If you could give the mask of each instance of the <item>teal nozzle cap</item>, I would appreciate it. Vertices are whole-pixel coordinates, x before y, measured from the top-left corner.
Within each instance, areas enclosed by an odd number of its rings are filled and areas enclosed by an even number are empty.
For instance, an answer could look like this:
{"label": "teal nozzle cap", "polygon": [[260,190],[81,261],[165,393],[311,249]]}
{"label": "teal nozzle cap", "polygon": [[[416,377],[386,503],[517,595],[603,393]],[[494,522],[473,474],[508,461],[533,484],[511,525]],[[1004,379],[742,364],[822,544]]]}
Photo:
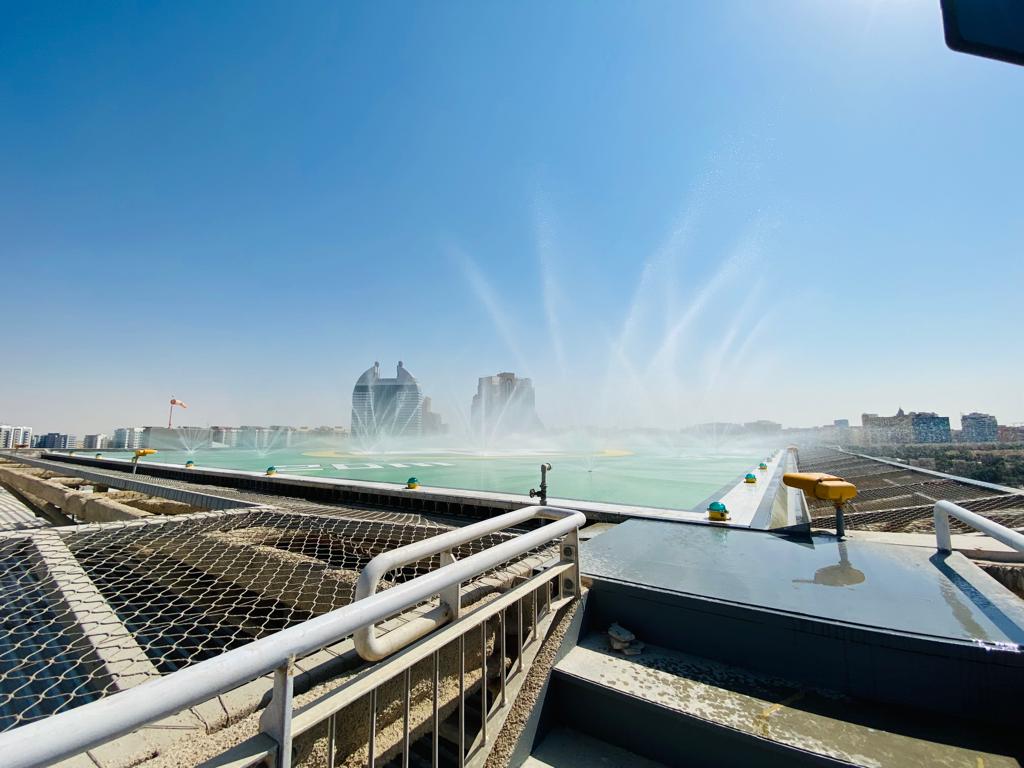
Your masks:
{"label": "teal nozzle cap", "polygon": [[726,512],[727,510],[726,505],[719,501],[710,503],[708,507],[708,511],[713,512]]}

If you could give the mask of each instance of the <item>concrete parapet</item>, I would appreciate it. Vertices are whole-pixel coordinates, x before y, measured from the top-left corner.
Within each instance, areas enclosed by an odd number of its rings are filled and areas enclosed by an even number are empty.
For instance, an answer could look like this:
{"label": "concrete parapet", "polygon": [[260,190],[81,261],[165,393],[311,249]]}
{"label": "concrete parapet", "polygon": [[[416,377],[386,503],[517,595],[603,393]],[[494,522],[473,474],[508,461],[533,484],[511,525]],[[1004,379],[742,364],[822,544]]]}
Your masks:
{"label": "concrete parapet", "polygon": [[76,478],[45,478],[36,470],[0,465],[0,481],[16,490],[27,494],[59,508],[66,514],[88,522],[107,522],[147,517],[150,513],[104,497],[100,495],[71,489],[62,481],[76,481]]}

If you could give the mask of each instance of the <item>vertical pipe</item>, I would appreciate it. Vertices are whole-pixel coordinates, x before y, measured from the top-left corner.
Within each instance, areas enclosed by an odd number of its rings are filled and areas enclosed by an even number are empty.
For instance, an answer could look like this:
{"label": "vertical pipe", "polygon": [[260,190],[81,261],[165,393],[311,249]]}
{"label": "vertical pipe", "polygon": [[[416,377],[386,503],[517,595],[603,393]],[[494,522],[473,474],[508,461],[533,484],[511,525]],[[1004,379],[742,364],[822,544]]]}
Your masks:
{"label": "vertical pipe", "polygon": [[482,742],[485,746],[487,742],[487,722],[488,716],[487,683],[487,667],[486,626],[487,622],[486,619],[480,624],[481,630],[481,726]]}
{"label": "vertical pipe", "polygon": [[533,589],[530,594],[531,599],[530,620],[530,626],[529,631],[527,634],[527,645],[530,645],[536,641],[536,627],[538,600],[537,590]]}
{"label": "vertical pipe", "polygon": [[277,745],[276,756],[274,763],[275,768],[291,768],[292,742],[293,658],[289,657],[286,663],[275,669],[272,696],[270,703],[260,716],[259,721],[260,730],[273,738]]}
{"label": "vertical pipe", "polygon": [[948,512],[941,507],[942,502],[937,502],[933,507],[934,527],[936,532],[937,546],[938,551],[943,552],[952,552],[951,539]]}
{"label": "vertical pipe", "polygon": [[434,651],[433,656],[433,702],[432,721],[433,725],[432,742],[432,764],[433,768],[438,768],[439,760],[439,651]]}
{"label": "vertical pipe", "polygon": [[518,599],[516,604],[518,613],[517,630],[518,644],[517,667],[517,672],[521,673],[523,669],[523,663],[522,659],[524,643],[523,638],[523,608],[522,604],[525,597]]}
{"label": "vertical pipe", "polygon": [[373,688],[370,694],[370,712],[369,727],[368,750],[368,768],[375,768],[376,717],[377,703],[377,688]]}
{"label": "vertical pipe", "polygon": [[465,633],[459,636],[459,723],[458,746],[459,750],[458,759],[458,764],[459,768],[464,768],[465,758],[465,642]]}
{"label": "vertical pipe", "polygon": [[410,744],[410,736],[411,724],[410,720],[411,700],[411,666],[405,670],[404,677],[404,700],[403,719],[404,723],[403,744],[403,753],[402,764],[403,768],[409,768]]}
{"label": "vertical pipe", "polygon": [[499,610],[499,633],[500,653],[499,658],[500,670],[500,688],[501,706],[503,709],[506,705],[506,638],[505,634],[506,630],[506,609]]}
{"label": "vertical pipe", "polygon": [[328,719],[327,740],[327,768],[334,768],[336,758],[335,754],[336,746],[335,742],[336,738],[336,721],[337,713],[333,713]]}
{"label": "vertical pipe", "polygon": [[840,541],[845,539],[845,526],[844,511],[842,505],[838,504],[835,506],[836,520],[836,536]]}

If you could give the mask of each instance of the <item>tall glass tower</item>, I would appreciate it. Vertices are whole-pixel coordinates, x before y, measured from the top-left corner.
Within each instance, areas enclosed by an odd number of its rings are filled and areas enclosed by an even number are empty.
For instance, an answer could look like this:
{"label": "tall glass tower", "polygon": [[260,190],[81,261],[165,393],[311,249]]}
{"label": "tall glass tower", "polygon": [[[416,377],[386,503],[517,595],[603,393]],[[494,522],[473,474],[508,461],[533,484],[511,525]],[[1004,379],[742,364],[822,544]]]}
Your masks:
{"label": "tall glass tower", "polygon": [[419,382],[404,368],[403,363],[398,361],[396,378],[381,378],[380,365],[377,361],[359,377],[353,391],[352,400],[352,434],[356,437],[399,436],[417,436],[422,433],[423,397]]}

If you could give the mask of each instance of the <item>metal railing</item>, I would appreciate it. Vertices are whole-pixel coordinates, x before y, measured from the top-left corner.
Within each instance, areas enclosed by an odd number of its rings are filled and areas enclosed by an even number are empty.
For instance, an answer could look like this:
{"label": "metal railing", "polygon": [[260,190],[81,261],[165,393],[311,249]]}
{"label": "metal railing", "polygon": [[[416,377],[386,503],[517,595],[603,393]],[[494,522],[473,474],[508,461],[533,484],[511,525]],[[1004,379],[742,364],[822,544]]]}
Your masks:
{"label": "metal railing", "polygon": [[1024,535],[949,501],[939,501],[935,504],[933,514],[938,550],[944,552],[952,552],[952,547],[949,517],[951,516],[980,532],[1020,552],[1024,552]]}
{"label": "metal railing", "polygon": [[[342,762],[353,763],[345,748],[355,741],[365,745],[366,755],[360,762],[370,768],[383,764],[408,766],[412,763],[464,767],[484,764],[489,746],[504,721],[540,649],[545,626],[550,627],[563,607],[579,596],[579,584],[573,580],[576,565],[570,543],[563,543],[561,561],[535,574],[507,592],[296,709],[290,725],[292,739],[301,739],[306,749],[312,751],[318,738],[326,738],[326,749],[319,750],[324,768],[334,768]],[[280,765],[278,743],[265,730],[202,764],[202,768],[246,768],[267,763]]]}
{"label": "metal railing", "polygon": [[291,765],[293,728],[292,696],[295,660],[332,644],[433,597],[444,595],[452,588],[536,548],[565,537],[556,575],[562,575],[560,595],[579,595],[578,530],[587,520],[581,512],[550,507],[530,507],[486,521],[491,531],[519,524],[525,519],[555,516],[559,519],[497,545],[340,608],[157,679],[150,680],[135,687],[0,734],[0,752],[7,768],[33,768],[49,765],[201,703],[273,671],[274,677],[272,700],[260,719],[261,731],[274,740],[275,765],[285,768]]}
{"label": "metal railing", "polygon": [[[356,586],[355,600],[365,599],[375,594],[382,577],[388,572],[438,554],[441,558],[441,566],[456,562],[453,552],[454,548],[483,536],[536,519],[560,520],[582,514],[573,510],[536,506],[523,509],[463,527],[377,555],[363,568]],[[379,661],[460,615],[460,584],[456,583],[440,593],[440,605],[421,616],[391,631],[383,638],[377,637],[374,624],[362,627],[354,634],[355,646],[361,658],[370,661]]]}

